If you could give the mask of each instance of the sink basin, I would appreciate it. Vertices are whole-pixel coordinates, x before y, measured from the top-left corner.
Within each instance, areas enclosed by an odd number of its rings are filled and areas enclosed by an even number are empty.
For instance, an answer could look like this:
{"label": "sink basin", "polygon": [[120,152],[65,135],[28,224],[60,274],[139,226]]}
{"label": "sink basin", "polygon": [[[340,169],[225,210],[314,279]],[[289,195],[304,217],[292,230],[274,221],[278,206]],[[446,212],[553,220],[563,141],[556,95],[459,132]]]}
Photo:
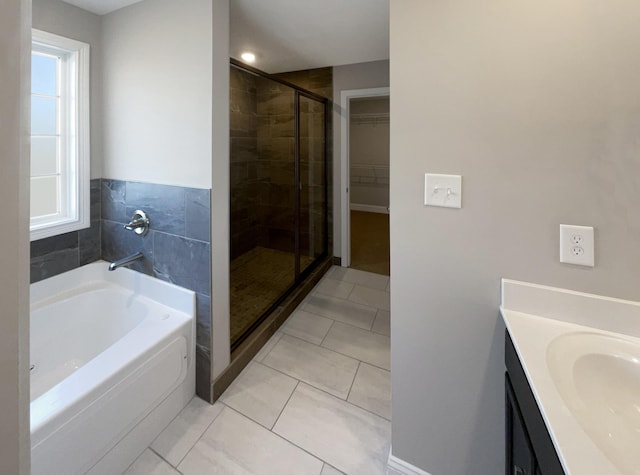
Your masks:
{"label": "sink basin", "polygon": [[546,355],[547,365],[553,381],[566,405],[583,429],[594,443],[623,474],[640,474],[640,387],[640,345],[634,341],[593,332],[574,332],[557,337],[549,344]]}

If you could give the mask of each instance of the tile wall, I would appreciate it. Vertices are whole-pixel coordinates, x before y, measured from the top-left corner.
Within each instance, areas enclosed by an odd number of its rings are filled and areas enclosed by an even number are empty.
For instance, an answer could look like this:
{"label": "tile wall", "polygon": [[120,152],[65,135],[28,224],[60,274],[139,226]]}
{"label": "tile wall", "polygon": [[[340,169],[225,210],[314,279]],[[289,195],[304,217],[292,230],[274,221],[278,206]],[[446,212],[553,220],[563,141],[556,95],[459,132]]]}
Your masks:
{"label": "tile wall", "polygon": [[256,86],[257,77],[253,75],[232,67],[230,71],[230,173],[231,207],[230,222],[231,242],[230,251],[232,260],[259,245],[264,245],[265,225],[258,225],[257,205],[258,195],[258,149]]}

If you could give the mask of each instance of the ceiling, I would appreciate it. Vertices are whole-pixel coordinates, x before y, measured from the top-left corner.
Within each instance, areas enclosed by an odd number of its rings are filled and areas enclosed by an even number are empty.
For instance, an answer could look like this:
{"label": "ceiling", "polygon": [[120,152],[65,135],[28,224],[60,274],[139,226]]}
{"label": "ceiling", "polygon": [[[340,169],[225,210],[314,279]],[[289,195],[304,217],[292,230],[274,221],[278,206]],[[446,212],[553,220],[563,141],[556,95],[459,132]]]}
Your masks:
{"label": "ceiling", "polygon": [[[389,59],[389,0],[230,0],[230,56],[239,59],[242,52],[249,51],[256,55],[255,67],[272,73]],[[100,15],[106,14],[142,0],[63,0],[66,2]]]}
{"label": "ceiling", "polygon": [[271,73],[389,59],[389,0],[230,0],[230,56],[239,59],[242,51],[251,51],[257,56],[254,66]]}
{"label": "ceiling", "polygon": [[99,15],[103,15],[133,4],[143,0],[62,0],[65,2],[74,5],[83,9]]}

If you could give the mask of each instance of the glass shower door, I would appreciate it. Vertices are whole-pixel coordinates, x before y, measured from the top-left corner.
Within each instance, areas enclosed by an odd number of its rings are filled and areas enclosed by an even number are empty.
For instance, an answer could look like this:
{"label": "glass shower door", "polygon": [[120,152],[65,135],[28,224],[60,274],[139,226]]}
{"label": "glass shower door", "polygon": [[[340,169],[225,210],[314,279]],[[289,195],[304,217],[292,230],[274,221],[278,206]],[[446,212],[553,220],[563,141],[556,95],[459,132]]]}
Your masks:
{"label": "glass shower door", "polygon": [[296,134],[295,91],[290,87],[240,68],[231,66],[230,138],[231,142],[230,167],[231,208],[230,219],[231,240],[230,287],[231,312],[230,319],[230,333],[232,350],[261,322],[263,317],[296,282],[296,234],[295,230],[297,185],[295,178],[295,138]]}
{"label": "glass shower door", "polygon": [[326,112],[324,103],[298,92],[298,109],[299,127],[298,156],[299,188],[298,239],[299,257],[298,261],[300,273],[304,272],[316,259],[323,256],[327,249],[327,235],[326,206],[327,200],[325,146],[325,116]]}

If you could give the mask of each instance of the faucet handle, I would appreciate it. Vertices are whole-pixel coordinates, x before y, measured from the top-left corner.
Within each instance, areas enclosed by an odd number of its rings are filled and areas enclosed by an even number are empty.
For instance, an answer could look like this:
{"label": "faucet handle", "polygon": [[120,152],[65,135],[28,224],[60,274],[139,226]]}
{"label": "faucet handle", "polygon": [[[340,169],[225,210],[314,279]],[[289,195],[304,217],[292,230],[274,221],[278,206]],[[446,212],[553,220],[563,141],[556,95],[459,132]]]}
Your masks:
{"label": "faucet handle", "polygon": [[131,230],[137,234],[143,236],[148,232],[150,225],[150,221],[147,215],[144,211],[140,210],[136,210],[132,217],[130,222],[123,227],[126,229]]}

